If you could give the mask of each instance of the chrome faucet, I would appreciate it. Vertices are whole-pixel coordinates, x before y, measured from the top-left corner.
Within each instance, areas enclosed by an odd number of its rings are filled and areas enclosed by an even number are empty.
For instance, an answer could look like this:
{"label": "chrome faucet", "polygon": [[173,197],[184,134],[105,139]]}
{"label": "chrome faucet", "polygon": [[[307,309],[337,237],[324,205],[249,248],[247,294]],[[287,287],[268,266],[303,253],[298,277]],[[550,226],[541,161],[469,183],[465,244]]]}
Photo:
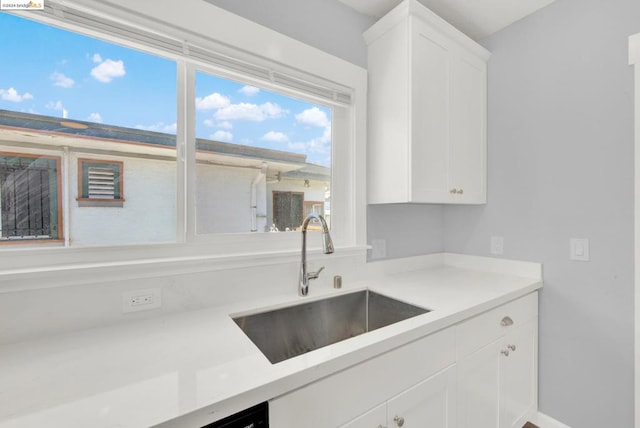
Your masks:
{"label": "chrome faucet", "polygon": [[334,248],[327,224],[324,218],[320,215],[312,211],[304,220],[301,227],[302,235],[302,242],[301,263],[299,275],[299,283],[298,294],[305,297],[308,293],[309,285],[310,280],[318,278],[320,273],[324,268],[324,266],[315,272],[307,272],[306,249],[306,238],[307,228],[311,220],[315,218],[321,223],[322,229],[322,238],[324,254],[330,254],[334,252]]}

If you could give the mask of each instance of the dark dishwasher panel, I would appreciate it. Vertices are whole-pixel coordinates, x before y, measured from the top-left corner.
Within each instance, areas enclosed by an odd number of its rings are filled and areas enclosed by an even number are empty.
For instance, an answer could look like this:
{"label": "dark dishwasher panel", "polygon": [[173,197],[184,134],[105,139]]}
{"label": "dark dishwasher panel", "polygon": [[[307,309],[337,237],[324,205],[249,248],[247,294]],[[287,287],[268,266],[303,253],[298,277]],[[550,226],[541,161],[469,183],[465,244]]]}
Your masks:
{"label": "dark dishwasher panel", "polygon": [[218,421],[207,425],[201,428],[269,428],[268,407],[268,403],[264,402],[248,409],[242,411]]}

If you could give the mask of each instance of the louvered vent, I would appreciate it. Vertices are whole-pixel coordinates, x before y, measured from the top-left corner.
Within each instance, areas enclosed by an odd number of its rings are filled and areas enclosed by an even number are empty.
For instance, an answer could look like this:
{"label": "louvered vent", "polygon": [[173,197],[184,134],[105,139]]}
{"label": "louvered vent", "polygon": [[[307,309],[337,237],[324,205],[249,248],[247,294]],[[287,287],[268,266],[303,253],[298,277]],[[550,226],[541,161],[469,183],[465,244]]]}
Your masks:
{"label": "louvered vent", "polygon": [[88,197],[94,199],[115,199],[115,173],[112,168],[90,167],[88,169]]}

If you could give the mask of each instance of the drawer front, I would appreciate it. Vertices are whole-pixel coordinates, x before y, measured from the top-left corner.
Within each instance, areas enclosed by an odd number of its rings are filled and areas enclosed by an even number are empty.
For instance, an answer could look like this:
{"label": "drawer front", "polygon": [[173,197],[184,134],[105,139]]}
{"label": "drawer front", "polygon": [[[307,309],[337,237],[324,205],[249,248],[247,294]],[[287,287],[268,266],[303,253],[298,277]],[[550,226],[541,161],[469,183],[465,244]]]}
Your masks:
{"label": "drawer front", "polygon": [[523,297],[481,314],[461,323],[456,326],[456,359],[458,360],[472,353],[493,341],[498,339],[513,330],[517,327],[536,317],[538,313],[538,293],[534,292]]}
{"label": "drawer front", "polygon": [[455,332],[452,327],[426,337],[364,362],[270,401],[269,405],[270,423],[272,427],[290,427],[323,428],[339,426],[360,415],[444,368],[454,363],[455,353]]}

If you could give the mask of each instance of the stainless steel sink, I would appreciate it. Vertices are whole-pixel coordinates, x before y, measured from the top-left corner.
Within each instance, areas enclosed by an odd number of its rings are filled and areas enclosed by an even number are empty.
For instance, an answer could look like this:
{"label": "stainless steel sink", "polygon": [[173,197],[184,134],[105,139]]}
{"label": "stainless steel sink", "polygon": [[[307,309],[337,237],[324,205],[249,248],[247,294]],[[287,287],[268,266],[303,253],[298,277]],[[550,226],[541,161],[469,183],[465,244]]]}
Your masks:
{"label": "stainless steel sink", "polygon": [[319,348],[395,323],[430,311],[429,310],[396,300],[368,290],[356,292],[265,312],[232,318],[236,323],[270,361],[274,364]]}

